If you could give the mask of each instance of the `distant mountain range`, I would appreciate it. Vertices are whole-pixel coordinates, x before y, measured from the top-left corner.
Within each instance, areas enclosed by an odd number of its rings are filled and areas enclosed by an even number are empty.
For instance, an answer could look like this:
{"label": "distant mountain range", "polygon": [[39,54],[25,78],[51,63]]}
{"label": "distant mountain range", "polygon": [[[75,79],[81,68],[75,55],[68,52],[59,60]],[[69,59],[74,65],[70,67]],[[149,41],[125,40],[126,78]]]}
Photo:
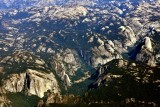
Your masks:
{"label": "distant mountain range", "polygon": [[134,2],[139,2],[144,1],[142,2],[155,1],[160,1],[158,0],[0,0],[0,9],[13,8],[22,8],[28,6],[41,6],[56,5],[62,5],[60,6],[69,5],[77,5],[75,4],[82,5],[94,5],[98,3],[113,2],[117,1],[122,2],[122,1],[125,2],[123,1],[127,2],[125,1],[129,2],[127,1]]}
{"label": "distant mountain range", "polygon": [[0,0],[0,6],[1,10],[3,8],[22,8],[28,6],[42,6],[55,5],[59,5],[74,4],[72,5],[77,4],[90,4],[98,1],[100,0]]}

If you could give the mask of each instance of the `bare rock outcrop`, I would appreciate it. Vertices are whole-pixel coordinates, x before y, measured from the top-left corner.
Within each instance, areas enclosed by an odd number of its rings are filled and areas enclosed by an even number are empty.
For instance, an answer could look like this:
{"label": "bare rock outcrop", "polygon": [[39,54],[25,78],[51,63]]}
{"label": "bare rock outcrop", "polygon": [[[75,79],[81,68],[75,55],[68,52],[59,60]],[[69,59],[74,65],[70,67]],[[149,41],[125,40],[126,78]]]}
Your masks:
{"label": "bare rock outcrop", "polygon": [[0,107],[13,107],[11,105],[11,101],[4,95],[1,95],[0,98]]}
{"label": "bare rock outcrop", "polygon": [[54,76],[53,73],[47,74],[48,73],[43,73],[35,70],[29,69],[25,72],[27,73],[13,74],[9,75],[9,79],[8,77],[5,81],[4,79],[3,86],[2,86],[6,91],[11,92],[15,92],[13,93],[25,91],[30,95],[36,95],[42,98],[44,96],[44,92],[47,92],[49,90],[55,93],[58,93],[60,91],[57,81]]}
{"label": "bare rock outcrop", "polygon": [[156,64],[154,52],[152,45],[151,38],[147,37],[145,37],[142,41],[142,42],[137,45],[134,49],[135,50],[133,50],[129,53],[130,59],[137,60],[135,61],[140,61],[146,63],[151,66],[155,66],[156,65],[155,62]]}
{"label": "bare rock outcrop", "polygon": [[94,53],[91,59],[92,63],[93,68],[94,67],[98,67],[96,66],[101,65],[105,64],[110,61],[114,59],[118,59],[122,57],[119,53],[116,48],[118,46],[115,46],[114,42],[110,40],[103,40],[99,38],[97,40],[98,45],[99,44],[100,44],[99,46],[92,48],[93,53]]}
{"label": "bare rock outcrop", "polygon": [[131,27],[127,26],[122,26],[119,28],[120,30],[119,34],[120,33],[121,34],[125,41],[124,45],[126,46],[130,46],[134,45],[135,42],[136,44],[137,39],[136,41],[136,37],[134,33],[134,32]]}
{"label": "bare rock outcrop", "polygon": [[52,62],[51,63],[52,67],[56,72],[56,74],[60,77],[63,82],[64,80],[65,85],[70,86],[71,86],[71,81],[70,76],[74,76],[76,71],[81,67],[80,61],[79,61],[77,53],[74,50],[68,49],[65,50],[60,52],[53,56]]}

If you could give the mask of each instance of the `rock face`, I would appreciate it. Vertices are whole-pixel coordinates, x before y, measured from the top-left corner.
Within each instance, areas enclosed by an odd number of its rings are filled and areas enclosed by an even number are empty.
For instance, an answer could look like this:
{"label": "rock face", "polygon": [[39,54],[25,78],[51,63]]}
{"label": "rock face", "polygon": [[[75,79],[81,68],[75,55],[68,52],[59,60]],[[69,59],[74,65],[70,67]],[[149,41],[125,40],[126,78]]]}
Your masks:
{"label": "rock face", "polygon": [[44,96],[44,92],[47,92],[49,90],[55,93],[58,93],[60,91],[59,88],[58,84],[53,74],[54,73],[46,74],[48,73],[43,73],[35,70],[29,69],[25,72],[27,73],[13,74],[11,74],[8,79],[4,80],[3,85],[4,89],[9,92],[21,92],[26,90],[26,92],[30,95],[36,95],[42,98]]}
{"label": "rock face", "polygon": [[70,49],[65,49],[67,50],[64,50],[60,52],[53,56],[52,62],[51,63],[52,67],[56,72],[56,73],[67,86],[71,86],[71,83],[70,76],[74,76],[76,71],[81,67],[80,61],[79,60],[77,56],[78,56],[76,52]]}
{"label": "rock face", "polygon": [[145,37],[142,41],[142,42],[137,45],[134,50],[129,53],[131,59],[138,61],[141,61],[147,63],[148,65],[155,66],[156,61],[155,60],[155,56],[153,50],[151,39],[149,37]]}
{"label": "rock face", "polygon": [[83,103],[82,100],[83,99],[79,96],[76,96],[72,94],[67,95],[63,95],[51,93],[48,95],[47,101],[46,99],[45,101],[41,100],[40,99],[39,104],[42,104],[42,102],[46,102],[41,106],[40,107],[46,106],[44,107],[48,106],[46,107],[51,106],[56,106],[53,104],[63,105],[68,104],[66,105],[71,105],[78,104],[79,105]]}
{"label": "rock face", "polygon": [[151,53],[153,50],[151,40],[149,37],[145,37],[144,40],[144,48],[148,49]]}
{"label": "rock face", "polygon": [[[76,19],[80,18],[76,16],[82,16],[80,17],[86,16],[88,11],[87,10],[85,7],[81,6],[74,6],[72,7],[65,7],[67,8],[59,7],[53,7],[49,9],[48,14],[45,13],[45,14],[54,19],[54,18],[63,19]],[[42,14],[40,14],[40,17],[44,15]],[[37,18],[39,17],[38,15]]]}
{"label": "rock face", "polygon": [[52,103],[56,103],[59,104],[57,103],[62,103],[62,96],[59,94],[57,94],[51,93],[48,97],[45,103],[47,105],[51,104]]}
{"label": "rock face", "polygon": [[123,38],[125,41],[124,45],[126,46],[130,46],[134,45],[134,42],[135,44],[137,40],[135,35],[134,32],[131,27],[127,26],[122,26],[118,29],[120,29],[120,32],[118,33],[122,34],[120,35],[124,37]]}
{"label": "rock face", "polygon": [[11,101],[4,95],[1,95],[0,98],[0,107],[13,107],[11,105]]}
{"label": "rock face", "polygon": [[98,67],[96,66],[102,65],[114,59],[117,59],[122,58],[122,57],[118,51],[117,51],[116,47],[117,47],[114,43],[114,42],[110,40],[106,41],[103,41],[98,38],[98,41],[97,41],[100,45],[96,47],[92,48],[93,55],[91,59],[92,65],[94,67]]}
{"label": "rock face", "polygon": [[25,74],[19,74],[21,75],[15,74],[14,74],[8,79],[10,80],[6,80],[4,83],[4,86],[3,86],[7,91],[12,92],[21,92],[23,89],[24,88]]}

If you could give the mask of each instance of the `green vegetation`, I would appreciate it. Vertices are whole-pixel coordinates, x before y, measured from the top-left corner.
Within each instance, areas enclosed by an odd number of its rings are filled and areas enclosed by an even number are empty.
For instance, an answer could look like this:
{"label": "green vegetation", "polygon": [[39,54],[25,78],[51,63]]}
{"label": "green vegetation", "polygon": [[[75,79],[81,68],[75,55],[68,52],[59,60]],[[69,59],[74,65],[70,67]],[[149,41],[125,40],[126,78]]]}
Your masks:
{"label": "green vegetation", "polygon": [[8,94],[7,95],[7,96],[12,103],[10,104],[14,107],[36,107],[37,106],[37,102],[41,99],[39,97],[32,95],[33,96],[28,96],[22,93],[10,93]]}

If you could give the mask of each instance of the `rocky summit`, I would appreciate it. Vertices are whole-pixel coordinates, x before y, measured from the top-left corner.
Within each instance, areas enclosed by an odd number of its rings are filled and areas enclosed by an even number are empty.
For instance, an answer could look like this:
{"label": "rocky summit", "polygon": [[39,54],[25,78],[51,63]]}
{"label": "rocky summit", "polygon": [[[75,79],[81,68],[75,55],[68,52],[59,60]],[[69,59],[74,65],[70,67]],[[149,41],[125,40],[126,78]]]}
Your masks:
{"label": "rocky summit", "polygon": [[160,98],[160,43],[160,0],[0,0],[0,107],[29,107],[76,106],[135,106],[160,107],[159,97]]}

